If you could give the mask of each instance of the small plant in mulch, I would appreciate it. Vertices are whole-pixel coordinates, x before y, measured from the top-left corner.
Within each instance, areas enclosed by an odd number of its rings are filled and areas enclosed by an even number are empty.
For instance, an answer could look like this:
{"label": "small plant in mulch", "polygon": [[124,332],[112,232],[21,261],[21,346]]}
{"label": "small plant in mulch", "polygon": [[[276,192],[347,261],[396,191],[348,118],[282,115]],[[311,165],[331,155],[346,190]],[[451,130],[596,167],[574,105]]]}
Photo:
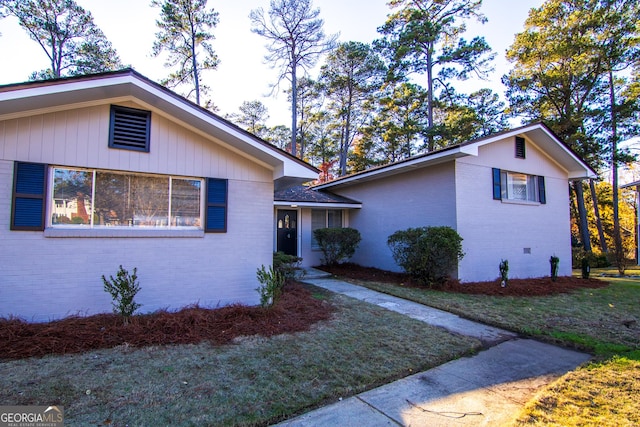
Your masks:
{"label": "small plant in mulch", "polygon": [[103,274],[102,278],[104,285],[104,290],[111,295],[112,300],[113,312],[121,316],[126,326],[129,322],[130,318],[141,305],[135,302],[135,296],[141,290],[137,277],[137,268],[133,268],[133,272],[131,275],[121,264],[115,278],[112,275],[108,280]]}
{"label": "small plant in mulch", "polygon": [[559,257],[558,257],[554,255],[550,257],[551,274],[551,278],[554,282],[556,281],[558,277],[559,263]]}
{"label": "small plant in mulch", "polygon": [[262,285],[255,289],[260,295],[260,306],[267,308],[273,306],[277,301],[279,299],[286,281],[285,275],[280,271],[272,266],[266,268],[263,264],[257,271],[257,279]]}
{"label": "small plant in mulch", "polygon": [[501,280],[501,287],[505,288],[508,284],[509,279],[508,277],[508,273],[509,269],[508,260],[501,260],[500,264],[499,265],[499,269]]}
{"label": "small plant in mulch", "polygon": [[77,353],[120,346],[137,347],[156,345],[196,344],[205,341],[215,345],[230,344],[236,337],[258,335],[267,337],[280,334],[306,331],[317,322],[330,319],[334,309],[328,301],[314,298],[309,290],[296,283],[287,284],[281,298],[273,307],[267,310],[257,306],[253,307],[238,304],[214,309],[195,306],[190,306],[176,312],[163,311],[131,316],[129,324],[125,326],[117,314],[102,314],[90,316],[75,316],[47,323],[30,323],[18,318],[0,318],[0,359],[19,359],[37,356]]}

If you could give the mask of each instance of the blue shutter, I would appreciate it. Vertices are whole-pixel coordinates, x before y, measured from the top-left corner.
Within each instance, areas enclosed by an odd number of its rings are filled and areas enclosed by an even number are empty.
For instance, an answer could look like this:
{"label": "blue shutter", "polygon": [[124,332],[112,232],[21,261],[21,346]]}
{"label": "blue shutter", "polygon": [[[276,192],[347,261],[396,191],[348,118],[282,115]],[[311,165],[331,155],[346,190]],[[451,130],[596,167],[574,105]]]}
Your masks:
{"label": "blue shutter", "polygon": [[227,230],[226,224],[227,220],[227,188],[228,190],[227,180],[223,179],[207,178],[206,201],[205,224],[205,232],[210,232],[225,233]]}
{"label": "blue shutter", "polygon": [[544,176],[538,176],[538,190],[539,202],[542,204],[546,204],[546,198],[545,181]]}
{"label": "blue shutter", "polygon": [[501,190],[501,170],[497,168],[492,168],[493,184],[493,199],[496,200],[500,200],[502,199]]}
{"label": "blue shutter", "polygon": [[45,206],[46,178],[47,166],[43,164],[16,162],[14,166],[14,185],[13,189],[11,219],[10,229],[15,230],[38,231],[44,230],[45,220]]}

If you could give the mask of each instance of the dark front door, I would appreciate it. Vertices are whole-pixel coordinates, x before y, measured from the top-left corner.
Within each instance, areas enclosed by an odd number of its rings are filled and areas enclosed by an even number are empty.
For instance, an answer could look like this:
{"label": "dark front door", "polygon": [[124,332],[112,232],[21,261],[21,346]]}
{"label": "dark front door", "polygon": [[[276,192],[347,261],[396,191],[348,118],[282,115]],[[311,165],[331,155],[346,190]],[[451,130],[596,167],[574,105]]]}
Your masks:
{"label": "dark front door", "polygon": [[277,250],[285,253],[285,254],[297,256],[297,210],[277,210]]}

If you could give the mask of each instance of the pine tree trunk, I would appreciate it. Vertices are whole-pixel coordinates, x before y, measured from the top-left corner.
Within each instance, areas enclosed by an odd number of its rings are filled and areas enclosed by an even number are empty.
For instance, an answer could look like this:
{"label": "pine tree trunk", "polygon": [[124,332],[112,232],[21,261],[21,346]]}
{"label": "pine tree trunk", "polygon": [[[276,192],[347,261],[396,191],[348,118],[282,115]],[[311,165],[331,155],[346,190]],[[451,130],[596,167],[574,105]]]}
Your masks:
{"label": "pine tree trunk", "polygon": [[576,201],[578,212],[578,226],[583,245],[584,251],[589,252],[592,250],[589,231],[585,205],[582,181],[573,181],[573,187],[576,197]]}
{"label": "pine tree trunk", "polygon": [[590,178],[589,183],[590,189],[593,207],[600,244],[601,250],[603,253],[607,253],[608,249],[604,233],[598,205],[597,196],[594,180]]}
{"label": "pine tree trunk", "polygon": [[292,102],[291,106],[292,114],[291,140],[291,154],[296,157],[297,133],[297,84],[296,65],[294,61],[291,68],[292,88]]}

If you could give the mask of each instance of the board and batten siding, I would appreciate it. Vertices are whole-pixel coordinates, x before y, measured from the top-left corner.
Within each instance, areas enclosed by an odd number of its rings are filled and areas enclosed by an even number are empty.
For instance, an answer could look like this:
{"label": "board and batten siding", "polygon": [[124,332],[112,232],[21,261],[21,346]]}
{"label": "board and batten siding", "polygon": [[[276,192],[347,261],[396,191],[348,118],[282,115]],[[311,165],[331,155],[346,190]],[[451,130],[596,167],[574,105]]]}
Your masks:
{"label": "board and batten siding", "polygon": [[[141,289],[137,299],[142,304],[141,311],[147,312],[165,308],[175,310],[190,304],[212,307],[238,302],[252,305],[258,303],[256,269],[262,265],[269,265],[272,259],[273,185],[272,171],[154,112],[151,121],[151,144],[149,153],[108,148],[109,104],[0,121],[0,291],[0,317],[16,314],[30,321],[42,321],[77,314],[86,315],[111,311],[111,298],[104,290],[101,275],[115,275],[120,264],[130,271],[137,266]],[[45,232],[9,231],[14,161],[40,162],[55,165],[206,178],[210,177],[228,179],[227,233],[202,234],[197,237],[45,237]],[[118,105],[141,108],[132,102]]]}
{"label": "board and batten siding", "polygon": [[361,209],[349,211],[349,226],[356,229],[361,233],[362,239],[351,261],[359,264],[392,271],[400,271],[387,244],[388,237],[395,232],[412,227],[435,226],[445,225],[456,228],[455,217],[455,182],[454,171],[450,163],[412,170],[382,179],[330,190],[363,203]]}
{"label": "board and batten siding", "polygon": [[[510,138],[479,147],[479,155],[456,159],[456,182],[457,230],[463,239],[464,257],[459,265],[459,280],[464,281],[477,281],[496,280],[499,276],[499,263],[504,259],[509,261],[509,278],[541,277],[550,275],[549,258],[553,255],[560,257],[559,275],[571,275],[571,256],[568,181],[567,173],[548,156],[538,149],[531,140],[526,139],[526,159],[516,158],[514,154],[514,138]],[[493,200],[492,168],[545,177],[546,204],[532,203],[517,203]]]}

